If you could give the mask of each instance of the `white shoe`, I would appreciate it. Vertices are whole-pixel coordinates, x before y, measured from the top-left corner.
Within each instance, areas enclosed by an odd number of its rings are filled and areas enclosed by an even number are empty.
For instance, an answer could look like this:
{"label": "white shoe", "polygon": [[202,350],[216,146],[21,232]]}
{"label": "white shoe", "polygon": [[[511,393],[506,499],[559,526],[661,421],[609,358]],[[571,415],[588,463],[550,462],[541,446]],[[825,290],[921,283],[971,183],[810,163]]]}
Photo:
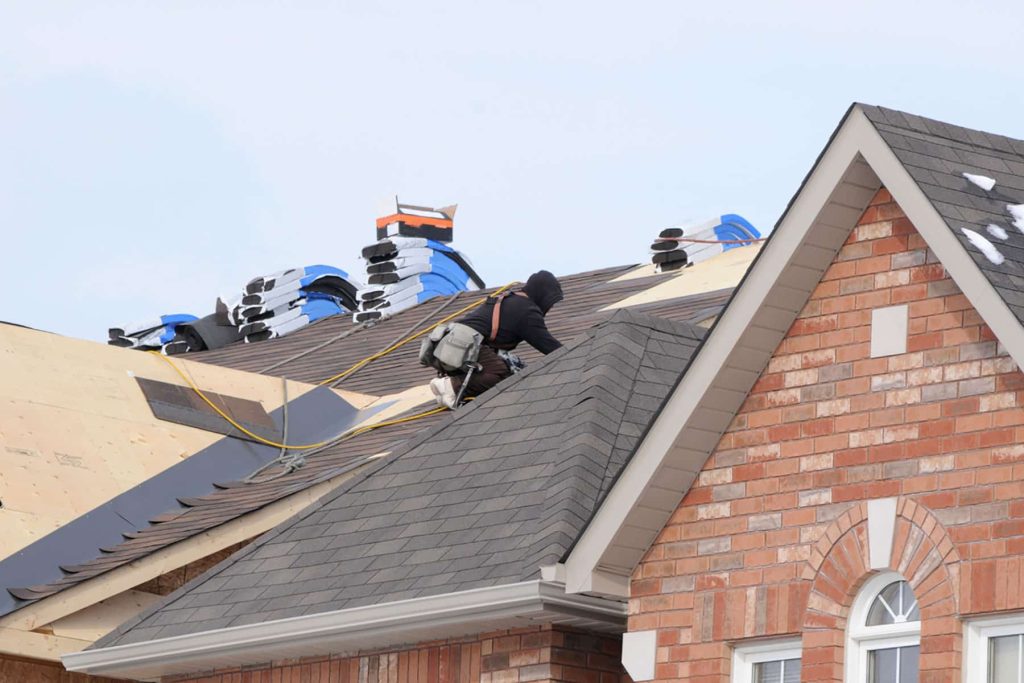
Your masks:
{"label": "white shoe", "polygon": [[455,409],[456,394],[450,377],[438,377],[430,381],[430,388],[438,405],[451,409]]}

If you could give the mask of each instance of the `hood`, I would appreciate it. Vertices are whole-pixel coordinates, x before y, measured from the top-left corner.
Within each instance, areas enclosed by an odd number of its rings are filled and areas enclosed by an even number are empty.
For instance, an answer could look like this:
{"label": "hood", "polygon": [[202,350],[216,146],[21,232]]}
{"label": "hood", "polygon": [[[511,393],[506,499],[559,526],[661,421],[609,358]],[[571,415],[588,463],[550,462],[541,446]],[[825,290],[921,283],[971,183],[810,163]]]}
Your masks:
{"label": "hood", "polygon": [[553,274],[545,270],[541,270],[531,275],[523,288],[524,293],[546,314],[554,304],[562,300],[563,296],[562,288],[557,279]]}

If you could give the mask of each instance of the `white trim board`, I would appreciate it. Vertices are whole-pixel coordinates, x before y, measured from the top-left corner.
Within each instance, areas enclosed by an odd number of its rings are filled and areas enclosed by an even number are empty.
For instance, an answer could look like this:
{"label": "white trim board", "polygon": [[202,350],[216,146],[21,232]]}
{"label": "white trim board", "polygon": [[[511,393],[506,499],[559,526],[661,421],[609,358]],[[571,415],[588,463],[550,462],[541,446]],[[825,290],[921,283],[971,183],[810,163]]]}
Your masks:
{"label": "white trim board", "polygon": [[879,188],[886,187],[969,300],[1019,365],[1024,366],[1024,329],[859,107],[854,106],[837,130],[685,374],[664,405],[623,472],[566,560],[567,590],[598,593],[594,574],[630,576],[689,488],[812,291]]}
{"label": "white trim board", "polygon": [[429,641],[503,629],[551,623],[607,632],[623,632],[626,620],[626,607],[623,603],[579,595],[567,595],[561,583],[531,581],[302,616],[73,653],[61,658],[68,671],[154,681],[164,676],[237,666],[257,662],[334,654]]}

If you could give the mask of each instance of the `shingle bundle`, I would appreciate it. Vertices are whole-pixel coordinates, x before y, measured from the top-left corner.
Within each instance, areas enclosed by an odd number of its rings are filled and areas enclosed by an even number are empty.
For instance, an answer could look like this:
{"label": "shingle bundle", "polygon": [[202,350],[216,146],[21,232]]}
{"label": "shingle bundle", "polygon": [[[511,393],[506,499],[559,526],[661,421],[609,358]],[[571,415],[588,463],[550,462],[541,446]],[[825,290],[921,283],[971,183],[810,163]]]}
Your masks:
{"label": "shingle bundle", "polygon": [[660,273],[675,270],[701,262],[730,249],[749,245],[759,240],[761,233],[744,218],[735,214],[726,214],[702,222],[681,228],[677,227],[662,230],[651,246],[652,260]]}
{"label": "shingle bundle", "polygon": [[439,209],[398,203],[396,196],[394,205],[388,207],[388,214],[376,220],[378,242],[363,249],[362,256],[366,264],[366,284],[358,292],[359,309],[354,316],[355,322],[371,321],[388,317],[436,296],[447,296],[461,291],[482,289],[485,285],[466,257],[448,245],[452,238],[455,205]]}
{"label": "shingle bundle", "polygon": [[254,342],[283,336],[323,318],[355,310],[357,306],[356,294],[359,288],[344,270],[324,265],[314,265],[290,269],[251,279],[239,296],[218,299],[216,315],[222,325],[232,325],[246,342]]}
{"label": "shingle bundle", "polygon": [[462,291],[482,289],[486,286],[465,256],[447,245],[426,238],[392,237],[384,239],[363,249],[362,256],[366,263],[366,284],[358,291],[359,309],[354,316],[356,323],[380,319],[407,309],[436,296],[446,296]]}
{"label": "shingle bundle", "polygon": [[126,348],[133,348],[143,350],[163,350],[166,345],[174,341],[182,325],[198,320],[196,316],[188,314],[170,314],[151,319],[138,321],[125,325],[109,328],[108,333],[108,344]]}

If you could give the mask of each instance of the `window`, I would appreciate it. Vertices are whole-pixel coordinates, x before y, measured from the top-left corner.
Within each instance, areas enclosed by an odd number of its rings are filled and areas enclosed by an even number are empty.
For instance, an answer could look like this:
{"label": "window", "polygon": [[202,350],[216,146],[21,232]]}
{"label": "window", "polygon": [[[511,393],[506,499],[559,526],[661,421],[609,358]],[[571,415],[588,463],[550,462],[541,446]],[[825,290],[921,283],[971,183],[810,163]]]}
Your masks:
{"label": "window", "polygon": [[801,674],[801,652],[799,639],[764,642],[748,645],[738,646],[734,649],[732,683],[799,683]]}
{"label": "window", "polygon": [[1024,613],[971,621],[966,628],[964,667],[967,674],[966,679],[967,683],[1024,683]]}
{"label": "window", "polygon": [[861,590],[850,613],[847,646],[847,680],[851,683],[909,683],[918,681],[920,629],[920,614],[916,599],[909,584],[896,573],[887,572],[871,578]]}

